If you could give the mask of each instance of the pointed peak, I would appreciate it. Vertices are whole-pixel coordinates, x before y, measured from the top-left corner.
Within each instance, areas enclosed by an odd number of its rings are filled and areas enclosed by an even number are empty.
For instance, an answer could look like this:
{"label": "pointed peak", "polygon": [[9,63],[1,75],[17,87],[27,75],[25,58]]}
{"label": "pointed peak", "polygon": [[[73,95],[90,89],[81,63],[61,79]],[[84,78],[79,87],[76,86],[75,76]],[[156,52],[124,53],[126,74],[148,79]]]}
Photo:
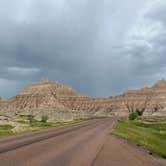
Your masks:
{"label": "pointed peak", "polygon": [[166,87],[166,80],[164,79],[162,79],[158,81],[153,87],[155,88],[159,88]]}
{"label": "pointed peak", "polygon": [[46,77],[42,77],[40,82],[43,83],[48,83],[49,81],[50,80]]}

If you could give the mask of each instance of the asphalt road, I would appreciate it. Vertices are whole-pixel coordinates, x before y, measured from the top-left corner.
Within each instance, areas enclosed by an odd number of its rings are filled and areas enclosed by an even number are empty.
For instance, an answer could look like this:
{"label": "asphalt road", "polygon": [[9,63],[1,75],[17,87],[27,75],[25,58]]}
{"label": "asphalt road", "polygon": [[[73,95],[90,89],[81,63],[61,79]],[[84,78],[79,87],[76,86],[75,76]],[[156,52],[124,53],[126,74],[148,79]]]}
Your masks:
{"label": "asphalt road", "polygon": [[116,119],[98,119],[84,122],[80,124],[64,127],[53,128],[43,131],[25,134],[22,135],[9,137],[4,139],[0,139],[0,166],[155,166],[166,165],[165,161],[157,157],[151,156],[143,150],[137,148],[129,144],[124,141],[113,136],[110,133],[112,129],[116,122]]}

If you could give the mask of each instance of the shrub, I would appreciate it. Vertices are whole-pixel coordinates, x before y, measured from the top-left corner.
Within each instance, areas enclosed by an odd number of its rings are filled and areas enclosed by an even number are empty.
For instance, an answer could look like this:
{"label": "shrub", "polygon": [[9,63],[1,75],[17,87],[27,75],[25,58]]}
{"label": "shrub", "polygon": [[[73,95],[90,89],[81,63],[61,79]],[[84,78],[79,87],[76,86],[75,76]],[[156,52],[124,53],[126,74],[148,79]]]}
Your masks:
{"label": "shrub", "polygon": [[28,115],[28,119],[31,125],[34,121],[34,116],[32,115]]}
{"label": "shrub", "polygon": [[134,113],[129,114],[129,120],[134,120],[138,117],[138,113],[136,112],[132,112]]}
{"label": "shrub", "polygon": [[143,111],[137,110],[136,109],[136,114],[137,112],[138,116],[142,116],[143,115]]}
{"label": "shrub", "polygon": [[46,123],[48,119],[48,116],[47,115],[43,115],[41,118],[41,122]]}

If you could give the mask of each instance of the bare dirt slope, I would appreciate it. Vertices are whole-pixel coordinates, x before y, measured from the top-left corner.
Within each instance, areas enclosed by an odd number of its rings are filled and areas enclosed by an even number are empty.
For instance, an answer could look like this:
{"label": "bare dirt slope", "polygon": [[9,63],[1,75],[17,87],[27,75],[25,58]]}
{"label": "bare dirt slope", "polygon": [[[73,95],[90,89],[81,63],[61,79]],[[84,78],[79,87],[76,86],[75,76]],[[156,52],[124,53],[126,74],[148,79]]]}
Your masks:
{"label": "bare dirt slope", "polygon": [[112,119],[98,119],[71,126],[66,127],[54,128],[34,133],[30,133],[18,136],[14,136],[0,140],[0,165],[5,166],[88,166],[92,165],[97,166],[157,166],[161,165],[159,159],[149,155],[145,152],[138,149],[110,135],[111,130],[116,121]]}

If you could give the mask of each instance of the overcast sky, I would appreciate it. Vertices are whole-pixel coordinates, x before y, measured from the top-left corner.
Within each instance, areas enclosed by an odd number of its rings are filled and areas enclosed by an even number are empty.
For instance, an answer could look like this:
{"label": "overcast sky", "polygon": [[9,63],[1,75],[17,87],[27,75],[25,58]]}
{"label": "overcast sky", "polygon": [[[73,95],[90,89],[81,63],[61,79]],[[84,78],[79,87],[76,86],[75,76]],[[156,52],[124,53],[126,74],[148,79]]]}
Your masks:
{"label": "overcast sky", "polygon": [[68,0],[0,0],[0,96],[7,98],[15,95],[30,82],[35,82],[39,81],[41,77],[47,77],[52,81],[62,82],[76,89],[78,92],[92,96],[110,96],[118,94],[128,89],[133,89],[151,85],[159,79],[166,77],[166,0]]}

